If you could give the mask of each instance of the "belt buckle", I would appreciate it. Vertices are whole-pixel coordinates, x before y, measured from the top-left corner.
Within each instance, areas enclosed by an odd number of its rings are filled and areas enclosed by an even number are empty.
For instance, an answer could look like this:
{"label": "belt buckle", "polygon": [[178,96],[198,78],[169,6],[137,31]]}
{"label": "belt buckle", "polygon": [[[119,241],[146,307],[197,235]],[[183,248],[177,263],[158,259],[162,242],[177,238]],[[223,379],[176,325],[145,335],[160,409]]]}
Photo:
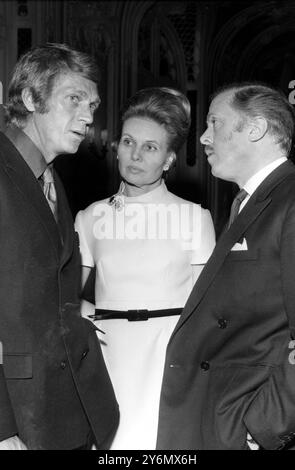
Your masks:
{"label": "belt buckle", "polygon": [[127,317],[128,321],[144,321],[148,320],[149,316],[148,315],[148,310],[146,309],[141,309],[143,310],[137,309],[133,310],[128,310],[127,313]]}

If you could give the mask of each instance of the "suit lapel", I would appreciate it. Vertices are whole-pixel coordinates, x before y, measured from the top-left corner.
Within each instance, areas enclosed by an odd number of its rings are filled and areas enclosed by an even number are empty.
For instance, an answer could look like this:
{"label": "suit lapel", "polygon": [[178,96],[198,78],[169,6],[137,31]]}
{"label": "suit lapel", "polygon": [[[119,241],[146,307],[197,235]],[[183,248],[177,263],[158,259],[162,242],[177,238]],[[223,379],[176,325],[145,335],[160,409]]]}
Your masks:
{"label": "suit lapel", "polygon": [[224,261],[234,244],[240,240],[248,228],[257,218],[268,205],[271,201],[271,191],[287,177],[291,174],[295,174],[295,168],[293,164],[288,161],[272,172],[256,190],[243,210],[229,230],[223,232],[211,256],[198,279],[185,306],[182,314],[171,337],[175,334],[193,313],[203,298],[223,264]]}
{"label": "suit lapel", "polygon": [[0,148],[2,152],[2,156],[1,160],[5,166],[7,172],[11,179],[13,185],[15,185],[34,213],[34,215],[38,217],[42,226],[48,237],[52,242],[57,259],[59,259],[59,256],[61,248],[61,242],[58,228],[53,215],[44,195],[41,187],[38,181],[33,174],[31,170],[17,150],[4,135],[0,135]]}
{"label": "suit lapel", "polygon": [[73,244],[74,224],[73,220],[72,215],[68,206],[67,198],[62,184],[60,179],[55,170],[54,173],[54,178],[56,189],[58,201],[58,211],[59,229],[63,244],[61,259],[61,266],[63,266],[71,256],[73,249]]}

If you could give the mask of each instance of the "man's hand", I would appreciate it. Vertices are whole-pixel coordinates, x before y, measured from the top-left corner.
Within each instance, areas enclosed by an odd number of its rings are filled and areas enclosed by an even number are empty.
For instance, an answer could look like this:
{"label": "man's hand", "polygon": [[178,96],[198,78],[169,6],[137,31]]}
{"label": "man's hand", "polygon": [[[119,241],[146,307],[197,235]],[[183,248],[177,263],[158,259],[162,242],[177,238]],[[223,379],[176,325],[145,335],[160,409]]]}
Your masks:
{"label": "man's hand", "polygon": [[27,450],[27,448],[24,443],[20,440],[18,436],[14,436],[0,442],[0,450]]}

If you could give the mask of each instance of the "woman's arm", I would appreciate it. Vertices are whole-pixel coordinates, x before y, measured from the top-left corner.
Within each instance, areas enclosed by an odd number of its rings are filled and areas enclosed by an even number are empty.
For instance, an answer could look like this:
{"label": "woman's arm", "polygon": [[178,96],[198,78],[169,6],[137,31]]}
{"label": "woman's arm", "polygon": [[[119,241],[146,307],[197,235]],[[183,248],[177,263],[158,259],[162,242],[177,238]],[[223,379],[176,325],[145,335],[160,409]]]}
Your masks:
{"label": "woman's arm", "polygon": [[215,246],[215,232],[213,223],[211,215],[209,210],[202,209],[201,216],[201,229],[200,244],[197,249],[193,255],[192,266],[192,273],[193,285],[196,282],[206,262],[207,262],[213,251]]}
{"label": "woman's arm", "polygon": [[91,272],[92,268],[87,266],[82,266],[81,283],[82,290],[83,290],[87,280]]}

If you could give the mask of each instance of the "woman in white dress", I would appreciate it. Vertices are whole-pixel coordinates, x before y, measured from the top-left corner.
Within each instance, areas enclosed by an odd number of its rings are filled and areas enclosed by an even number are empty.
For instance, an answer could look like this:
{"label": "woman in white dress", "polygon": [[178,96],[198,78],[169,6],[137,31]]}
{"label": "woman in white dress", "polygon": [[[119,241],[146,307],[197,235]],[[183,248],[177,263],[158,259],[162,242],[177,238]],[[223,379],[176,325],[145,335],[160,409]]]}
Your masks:
{"label": "woman in white dress", "polygon": [[122,116],[122,131],[118,149],[119,170],[122,180],[118,193],[109,199],[97,202],[77,214],[76,229],[79,234],[83,268],[83,278],[86,279],[92,267],[96,267],[95,302],[95,312],[91,312],[84,306],[84,315],[93,314],[93,320],[99,329],[98,333],[107,367],[113,384],[120,410],[120,424],[111,448],[120,450],[155,449],[156,443],[160,392],[167,344],[183,307],[204,264],[210,256],[215,244],[215,235],[210,213],[199,206],[176,196],[168,191],[162,176],[175,161],[177,153],[187,139],[190,123],[190,106],[185,96],[176,90],[164,88],[150,88],[139,91],[128,101]]}

